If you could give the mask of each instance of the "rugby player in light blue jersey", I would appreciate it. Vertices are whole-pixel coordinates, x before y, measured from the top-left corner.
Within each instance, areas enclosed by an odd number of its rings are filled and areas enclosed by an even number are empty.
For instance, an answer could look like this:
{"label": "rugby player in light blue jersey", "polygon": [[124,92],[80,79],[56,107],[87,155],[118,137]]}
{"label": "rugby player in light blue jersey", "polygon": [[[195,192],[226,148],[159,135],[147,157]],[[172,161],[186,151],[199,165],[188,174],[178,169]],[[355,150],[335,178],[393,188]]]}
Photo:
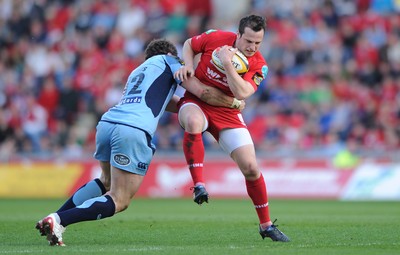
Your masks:
{"label": "rugby player in light blue jersey", "polygon": [[179,84],[204,101],[212,105],[224,107],[237,107],[234,98],[227,96],[217,89],[201,84],[195,77],[183,84],[172,75],[183,65],[177,54],[176,47],[168,41],[161,39],[151,41],[145,51],[146,61],[130,73],[120,102],[105,113],[97,125],[95,158],[99,161],[102,171],[101,177],[90,181],[79,189],[62,205],[60,209],[39,221],[36,226],[42,236],[46,236],[49,244],[63,246],[62,235],[68,225],[79,222],[106,218],[124,210],[129,206],[131,200],[141,185],[155,151],[155,147],[152,140],[160,118],[165,110],[177,112],[177,104],[179,97],[174,94]]}

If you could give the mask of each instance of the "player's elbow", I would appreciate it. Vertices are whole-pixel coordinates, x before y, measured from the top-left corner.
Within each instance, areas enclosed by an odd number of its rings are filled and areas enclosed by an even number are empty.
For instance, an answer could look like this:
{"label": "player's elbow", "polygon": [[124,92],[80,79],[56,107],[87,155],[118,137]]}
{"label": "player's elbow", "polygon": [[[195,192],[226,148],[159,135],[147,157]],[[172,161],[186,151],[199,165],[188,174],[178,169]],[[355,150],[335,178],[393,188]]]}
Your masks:
{"label": "player's elbow", "polygon": [[254,88],[249,82],[243,81],[241,82],[229,84],[229,86],[235,98],[239,100],[244,100],[248,98],[255,93],[255,89]]}

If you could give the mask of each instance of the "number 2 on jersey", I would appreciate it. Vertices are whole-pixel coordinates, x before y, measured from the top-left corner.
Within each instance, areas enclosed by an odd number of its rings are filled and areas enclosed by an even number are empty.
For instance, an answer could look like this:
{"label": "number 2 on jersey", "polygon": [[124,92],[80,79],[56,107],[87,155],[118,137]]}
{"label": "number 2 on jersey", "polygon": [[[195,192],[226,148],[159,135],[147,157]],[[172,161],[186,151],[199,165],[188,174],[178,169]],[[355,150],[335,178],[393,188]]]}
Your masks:
{"label": "number 2 on jersey", "polygon": [[143,82],[145,75],[144,73],[141,73],[133,77],[132,78],[130,81],[131,84],[134,84],[133,88],[129,91],[128,95],[139,94],[142,92],[140,91],[142,90],[138,89],[142,82]]}

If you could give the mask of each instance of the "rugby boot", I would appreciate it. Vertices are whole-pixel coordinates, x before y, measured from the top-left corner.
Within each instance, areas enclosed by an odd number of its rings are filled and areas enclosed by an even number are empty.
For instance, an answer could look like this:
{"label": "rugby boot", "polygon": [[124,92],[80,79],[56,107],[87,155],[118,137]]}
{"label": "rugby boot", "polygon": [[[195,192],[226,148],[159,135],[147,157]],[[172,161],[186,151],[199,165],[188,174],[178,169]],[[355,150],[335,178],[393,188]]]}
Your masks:
{"label": "rugby boot", "polygon": [[204,202],[208,203],[209,195],[204,186],[203,185],[199,185],[192,188],[193,190],[193,198],[194,202],[200,205]]}
{"label": "rugby boot", "polygon": [[[260,225],[259,228],[259,232],[262,238],[264,239],[267,237],[272,239],[273,241],[288,242],[290,241],[290,238],[287,236],[277,228],[277,225],[272,224],[272,225],[265,229],[263,230]],[[275,219],[274,224],[276,221]]]}
{"label": "rugby boot", "polygon": [[56,219],[54,214],[50,214],[50,215],[39,221],[36,225],[36,230],[37,228],[42,236],[46,236],[46,238],[51,246],[65,246],[64,242],[62,240],[62,235],[65,230],[65,227],[64,227],[58,223]]}

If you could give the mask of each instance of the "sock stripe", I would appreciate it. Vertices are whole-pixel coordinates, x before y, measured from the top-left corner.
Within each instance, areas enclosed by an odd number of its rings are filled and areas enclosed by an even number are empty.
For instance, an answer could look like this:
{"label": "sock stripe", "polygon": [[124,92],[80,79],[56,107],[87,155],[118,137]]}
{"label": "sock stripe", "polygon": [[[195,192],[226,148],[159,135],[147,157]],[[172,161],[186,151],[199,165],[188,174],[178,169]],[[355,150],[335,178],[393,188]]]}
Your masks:
{"label": "sock stripe", "polygon": [[269,206],[269,205],[268,201],[267,203],[259,205],[254,205],[255,208],[264,208]]}
{"label": "sock stripe", "polygon": [[192,163],[194,164],[189,164],[188,167],[190,168],[203,167],[203,163]]}
{"label": "sock stripe", "polygon": [[100,180],[100,179],[97,178],[95,179],[94,180],[100,188],[103,195],[104,194],[107,192],[107,191],[104,185]]}

